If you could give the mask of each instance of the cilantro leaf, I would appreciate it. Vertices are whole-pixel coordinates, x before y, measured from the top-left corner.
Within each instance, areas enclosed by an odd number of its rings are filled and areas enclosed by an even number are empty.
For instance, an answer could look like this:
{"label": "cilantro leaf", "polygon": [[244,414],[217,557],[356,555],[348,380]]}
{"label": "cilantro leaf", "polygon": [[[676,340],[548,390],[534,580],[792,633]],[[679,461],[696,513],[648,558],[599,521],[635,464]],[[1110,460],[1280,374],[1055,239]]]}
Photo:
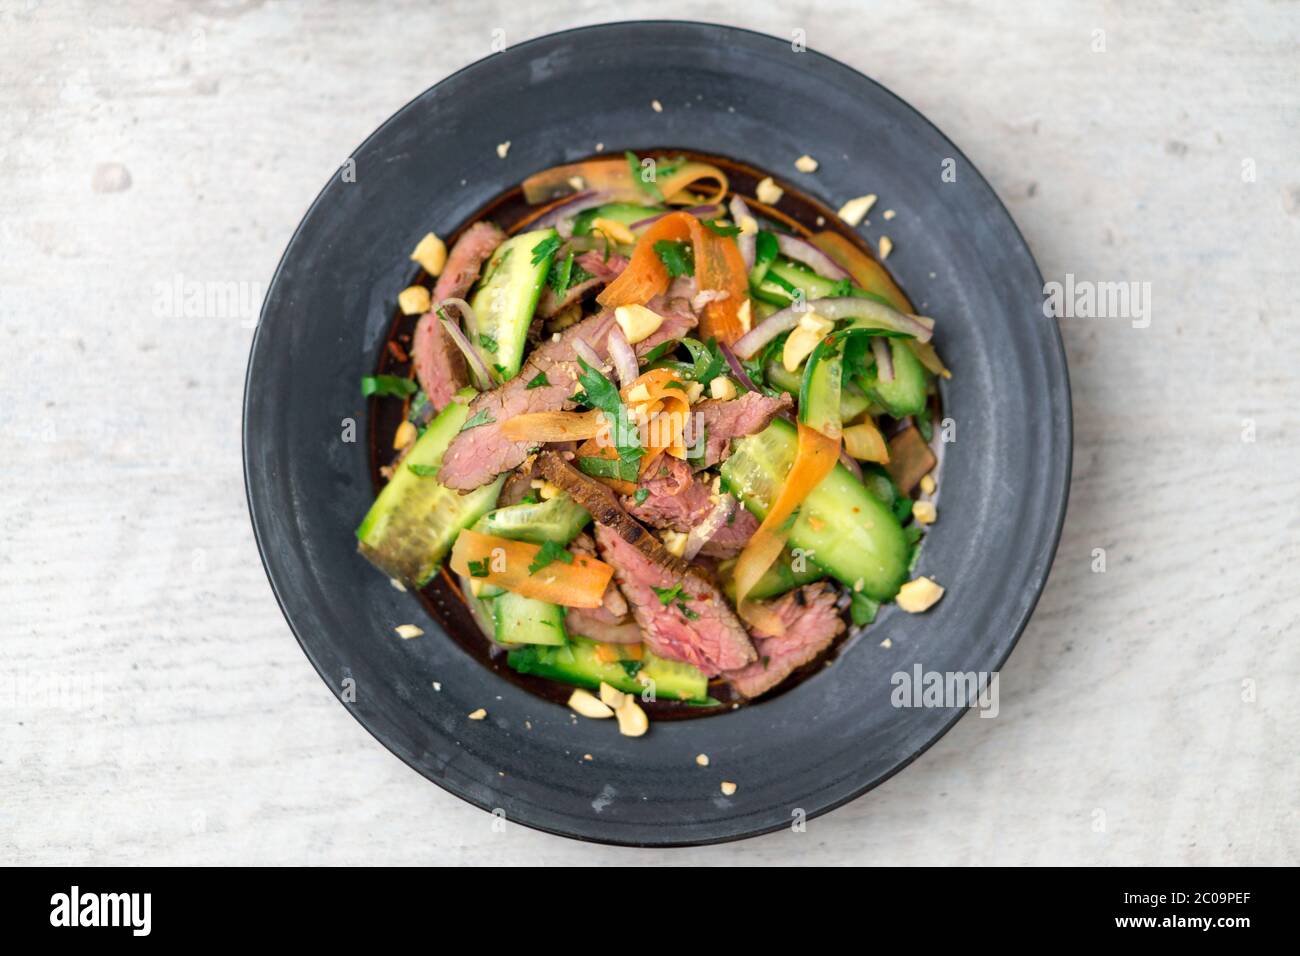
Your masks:
{"label": "cilantro leaf", "polygon": [[851,618],[854,625],[859,627],[867,625],[874,621],[880,606],[879,602],[873,600],[860,592],[853,592],[850,610]]}
{"label": "cilantro leaf", "polygon": [[707,387],[712,380],[724,371],[726,362],[715,339],[710,338],[706,344],[692,338],[684,338],[683,343],[692,356],[692,365],[685,371],[690,379]]}
{"label": "cilantro leaf", "polygon": [[718,219],[711,219],[709,220],[702,220],[702,224],[718,235],[725,237],[733,237],[739,235],[741,230],[738,226],[724,224]]}
{"label": "cilantro leaf", "polygon": [[628,481],[632,481],[637,478],[639,470],[635,459],[628,459],[621,457],[616,459],[593,456],[585,456],[577,458],[576,463],[579,470],[592,477],[603,478],[611,478]]}
{"label": "cilantro leaf", "polygon": [[635,678],[643,666],[643,661],[623,659],[617,662],[622,667],[629,678]]}
{"label": "cilantro leaf", "polygon": [[494,354],[498,351],[498,345],[497,340],[493,336],[486,334],[481,334],[478,336],[480,346],[487,351]]}
{"label": "cilantro leaf", "polygon": [[538,265],[553,255],[560,247],[561,241],[558,235],[552,235],[540,241],[537,245],[533,247],[531,262],[534,266]]}
{"label": "cilantro leaf", "polygon": [[376,375],[374,376],[363,376],[361,380],[361,387],[362,395],[366,397],[374,395],[385,397],[400,397],[404,398],[415,394],[418,390],[418,384],[410,379],[391,375]]}
{"label": "cilantro leaf", "polygon": [[551,384],[545,372],[541,372],[526,384],[526,390],[531,390],[540,387],[548,386]]}
{"label": "cilantro leaf", "polygon": [[682,590],[682,584],[679,582],[670,588],[661,588],[652,586],[652,590],[656,593],[662,605],[667,606],[673,602],[680,594]]}
{"label": "cilantro leaf", "polygon": [[662,200],[663,196],[656,183],[653,179],[646,179],[641,165],[641,161],[633,151],[625,151],[625,155],[633,182],[640,189],[655,200]]}
{"label": "cilantro leaf", "polygon": [[[582,371],[578,378],[583,390],[583,403],[602,412],[609,423],[611,436],[620,458],[620,478],[626,474],[628,461],[634,465],[646,452],[641,446],[639,432],[629,418],[627,410],[615,385],[599,371],[590,366],[580,356],[578,360]],[[636,476],[634,466],[631,477],[624,480],[634,480]]]}
{"label": "cilantro leaf", "polygon": [[483,425],[494,423],[495,419],[491,417],[486,409],[481,409],[464,423],[459,431],[463,432]]}
{"label": "cilantro leaf", "polygon": [[573,555],[563,546],[554,541],[548,540],[543,543],[534,559],[528,567],[531,576],[557,560],[567,564],[573,564]]}
{"label": "cilantro leaf", "polygon": [[655,252],[664,264],[670,277],[693,276],[695,272],[693,252],[689,243],[684,241],[664,240],[655,241],[653,248]]}
{"label": "cilantro leaf", "polygon": [[489,562],[487,558],[476,561],[468,561],[468,567],[471,577],[478,578],[483,578],[489,576]]}
{"label": "cilantro leaf", "polygon": [[691,609],[683,602],[678,602],[677,607],[684,617],[691,621],[699,619],[700,615]]}
{"label": "cilantro leaf", "polygon": [[641,487],[643,488],[638,488],[634,494],[634,500],[637,505],[643,504],[648,498],[650,493],[647,488]]}
{"label": "cilantro leaf", "polygon": [[440,469],[440,465],[429,465],[413,463],[408,463],[407,467],[409,471],[420,477],[433,477],[437,475]]}

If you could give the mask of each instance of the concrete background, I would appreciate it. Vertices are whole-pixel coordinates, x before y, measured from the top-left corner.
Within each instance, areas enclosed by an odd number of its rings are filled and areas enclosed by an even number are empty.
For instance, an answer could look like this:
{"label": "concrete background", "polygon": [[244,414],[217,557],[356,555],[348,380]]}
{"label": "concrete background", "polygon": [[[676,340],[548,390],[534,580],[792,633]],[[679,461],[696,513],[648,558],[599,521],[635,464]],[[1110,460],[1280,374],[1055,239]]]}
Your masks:
{"label": "concrete background", "polygon": [[[710,849],[652,852],[590,847],[513,827],[493,833],[490,817],[444,793],[392,758],[338,705],[307,663],[278,612],[252,543],[240,472],[240,401],[253,320],[276,261],[307,204],[355,145],[409,98],[459,67],[489,54],[494,28],[509,42],[610,17],[607,3],[0,2],[0,516],[0,863],[909,863],[1300,863],[1300,712],[1293,693],[1300,667],[1300,349],[1295,300],[1300,223],[1300,10],[1294,3],[742,3],[624,2],[618,16],[723,20],[784,37],[804,29],[808,45],[865,71],[926,113],[972,158],[1011,208],[1048,278],[1150,282],[1151,320],[1063,319],[1074,390],[1077,447],[1070,513],[1052,579],[1034,620],[1002,675],[1000,717],[965,720],[916,764],[868,796],[795,832]],[[231,318],[170,315],[159,295],[177,279],[238,283],[248,310]]]}

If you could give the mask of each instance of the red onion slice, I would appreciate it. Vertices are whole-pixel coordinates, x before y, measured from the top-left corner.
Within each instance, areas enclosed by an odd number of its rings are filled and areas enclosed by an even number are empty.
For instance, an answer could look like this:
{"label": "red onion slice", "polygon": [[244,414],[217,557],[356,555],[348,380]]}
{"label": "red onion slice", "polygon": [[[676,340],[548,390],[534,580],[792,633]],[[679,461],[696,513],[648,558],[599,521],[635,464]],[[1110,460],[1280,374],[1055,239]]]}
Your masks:
{"label": "red onion slice", "polygon": [[609,199],[609,191],[584,191],[574,195],[545,213],[528,226],[531,230],[554,227],[588,209],[605,204]]}
{"label": "red onion slice", "polygon": [[[748,271],[753,269],[756,255],[756,235],[742,233],[734,237]],[[733,221],[736,226],[740,227],[746,218],[754,218],[742,198],[737,194],[732,199],[729,205],[729,210]]]}
{"label": "red onion slice", "polygon": [[607,343],[610,356],[619,380],[620,387],[624,388],[631,384],[639,375],[639,367],[635,353],[628,341],[621,326],[615,324],[608,334]]}
{"label": "red onion slice", "polygon": [[675,209],[656,214],[648,218],[628,224],[630,229],[635,230],[648,226],[668,215],[675,212],[683,211],[701,218],[714,218],[722,212],[722,206],[718,204],[708,204],[681,209]]}
{"label": "red onion slice", "polygon": [[574,349],[577,355],[581,358],[592,368],[599,371],[604,369],[604,361],[590,344],[584,339],[579,336],[574,338]]}
{"label": "red onion slice", "polygon": [[465,356],[469,369],[474,380],[475,387],[482,391],[486,391],[494,388],[491,375],[481,356],[471,343],[459,326],[446,317],[439,316],[439,320],[449,336]]}
{"label": "red onion slice", "polygon": [[[478,338],[478,323],[475,311],[465,299],[461,298],[449,297],[438,303],[437,310],[443,310],[448,306],[453,307],[459,314],[467,336],[472,341]],[[440,311],[440,315],[447,317],[447,313]]]}
{"label": "red onion slice", "polygon": [[692,528],[688,535],[683,556],[686,561],[692,560],[707,543],[725,526],[728,519],[734,512],[737,504],[735,497],[728,493],[721,496],[715,506],[703,520]]}
{"label": "red onion slice", "polygon": [[778,233],[776,235],[780,252],[789,258],[807,265],[822,276],[838,280],[851,278],[849,273],[823,252],[806,240],[799,237]]}
{"label": "red onion slice", "polygon": [[871,342],[872,351],[876,362],[878,379],[882,382],[888,383],[894,381],[894,371],[892,359],[892,353],[888,342],[882,337],[872,337]]}
{"label": "red onion slice", "polygon": [[934,324],[932,319],[900,313],[889,307],[869,299],[850,297],[819,298],[808,303],[799,303],[775,313],[754,328],[733,345],[736,355],[743,359],[750,359],[763,347],[783,332],[793,328],[801,316],[810,310],[829,320],[856,319],[858,328],[895,332],[913,337],[919,342],[930,341]]}
{"label": "red onion slice", "polygon": [[729,346],[724,343],[718,343],[719,351],[727,362],[732,374],[743,387],[750,391],[758,392],[760,390],[748,375],[741,362]]}

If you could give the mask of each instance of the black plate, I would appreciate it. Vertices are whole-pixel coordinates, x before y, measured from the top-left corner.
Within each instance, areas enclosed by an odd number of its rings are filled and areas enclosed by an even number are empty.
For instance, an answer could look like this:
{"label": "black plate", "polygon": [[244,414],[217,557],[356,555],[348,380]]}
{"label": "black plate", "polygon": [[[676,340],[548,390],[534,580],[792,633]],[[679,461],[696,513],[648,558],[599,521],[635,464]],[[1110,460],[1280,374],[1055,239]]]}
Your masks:
{"label": "black plate", "polygon": [[[980,174],[925,118],[877,84],[835,61],[771,37],[714,25],[651,22],[591,26],[521,44],[452,75],[403,108],[354,152],[355,182],[337,173],[317,198],[290,242],[272,282],[252,347],[244,407],[245,474],[254,530],[277,599],[311,663],[362,724],[400,758],[448,791],[514,822],[592,841],[639,845],[697,844],[737,839],[787,826],[799,810],[813,817],[864,793],[915,759],[965,712],[957,708],[894,708],[890,676],[899,671],[996,671],[1014,646],[1044,586],[1064,518],[1070,471],[1071,424],[1066,363],[1056,325],[1042,316],[1042,277],[1008,213]],[[709,719],[657,724],[644,739],[620,738],[611,722],[586,721],[491,674],[440,631],[413,595],[398,592],[356,552],[353,531],[373,497],[359,379],[373,370],[390,323],[395,295],[416,273],[408,252],[428,229],[446,236],[496,194],[540,169],[589,155],[599,141],[612,151],[673,146],[726,155],[767,169],[830,205],[872,191],[899,214],[887,227],[897,249],[888,264],[907,293],[938,321],[937,344],[954,373],[942,396],[957,429],[942,466],[942,517],[929,536],[918,570],[947,586],[945,599],[923,617],[890,609],[829,668],[770,701]],[[821,160],[816,175],[797,174],[791,164],[804,152]],[[427,635],[403,642],[392,631],[399,623],[420,623]],[[343,441],[348,419],[356,422],[355,442]],[[723,779],[739,785],[733,797],[720,794]],[[465,716],[482,706],[489,718],[474,723]],[[508,158],[497,159],[496,145],[509,140]],[[956,182],[940,178],[948,159]]]}

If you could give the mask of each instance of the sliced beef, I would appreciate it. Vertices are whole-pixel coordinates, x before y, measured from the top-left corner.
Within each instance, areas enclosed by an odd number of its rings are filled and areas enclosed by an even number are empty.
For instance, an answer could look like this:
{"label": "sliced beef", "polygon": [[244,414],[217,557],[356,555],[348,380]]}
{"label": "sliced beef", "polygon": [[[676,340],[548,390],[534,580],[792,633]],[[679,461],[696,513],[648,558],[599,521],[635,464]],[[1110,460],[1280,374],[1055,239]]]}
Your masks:
{"label": "sliced beef", "polygon": [[[594,609],[578,609],[590,612],[585,615],[606,624],[613,625],[625,621],[629,614],[629,607],[622,593],[612,579],[607,586],[601,607]],[[597,553],[594,540],[583,531],[574,539],[570,547],[574,552],[596,557]],[[587,633],[581,630],[577,633]]]}
{"label": "sliced beef", "polygon": [[607,525],[596,527],[596,539],[602,558],[613,566],[615,578],[628,601],[645,642],[653,652],[663,657],[691,664],[710,676],[729,670],[739,669],[756,659],[756,653],[745,630],[718,589],[701,574],[675,575]]}
{"label": "sliced beef", "polygon": [[783,636],[771,636],[755,631],[753,635],[759,660],[724,675],[737,691],[747,698],[757,697],[778,685],[797,669],[809,663],[822,653],[845,628],[845,623],[836,607],[836,592],[827,582],[818,582],[790,592],[768,605],[786,627]]}
{"label": "sliced beef", "polygon": [[664,317],[664,321],[656,331],[635,346],[639,358],[664,342],[681,339],[696,327],[698,320],[685,300],[663,296],[656,296],[647,303],[646,307]]}
{"label": "sliced beef", "polygon": [[580,267],[592,277],[569,287],[562,296],[557,296],[549,285],[544,288],[538,303],[537,314],[544,318],[550,318],[569,306],[580,301],[592,291],[602,287],[620,275],[630,261],[621,255],[613,254],[606,261],[598,252],[587,252],[575,258],[575,267]]}
{"label": "sliced beef", "polygon": [[732,440],[762,431],[776,415],[790,408],[793,401],[788,393],[782,393],[778,399],[758,392],[747,392],[738,398],[729,400],[706,400],[695,405],[692,410],[700,416],[694,420],[695,428],[702,423],[706,445],[703,457],[693,459],[696,468],[705,468],[721,462],[730,455]]}
{"label": "sliced beef", "polygon": [[499,227],[489,222],[478,222],[467,228],[450,250],[443,270],[436,283],[433,296],[434,302],[438,303],[448,298],[463,298],[478,278],[483,265],[507,237]]}
{"label": "sliced beef", "polygon": [[[649,493],[639,505],[633,496],[624,497],[624,503],[634,518],[652,527],[688,533],[705,519],[718,504],[710,482],[691,473],[688,464],[664,455],[668,473],[642,482],[642,488]],[[737,556],[757,529],[758,522],[753,515],[737,504],[728,520],[703,547],[700,553],[704,556],[725,559]]]}
{"label": "sliced beef", "polygon": [[[498,474],[516,467],[524,460],[535,443],[526,440],[514,442],[500,434],[500,424],[520,414],[559,410],[570,406],[580,370],[573,344],[581,337],[603,358],[606,353],[606,338],[614,320],[612,313],[601,313],[565,330],[558,341],[547,340],[531,352],[519,375],[495,389],[481,394],[470,405],[468,422],[487,420],[458,434],[449,446],[438,477],[447,487],[466,492],[493,480]],[[529,389],[527,384],[544,373],[548,384]]]}
{"label": "sliced beef", "polygon": [[431,311],[422,316],[416,326],[412,342],[411,356],[417,378],[434,411],[441,411],[458,391],[468,384],[468,370],[463,354],[447,334],[435,313]]}
{"label": "sliced beef", "polygon": [[585,637],[601,643],[624,644],[640,644],[643,640],[640,626],[628,615],[618,619],[612,619],[601,609],[568,608],[566,612],[565,626],[568,633]]}

